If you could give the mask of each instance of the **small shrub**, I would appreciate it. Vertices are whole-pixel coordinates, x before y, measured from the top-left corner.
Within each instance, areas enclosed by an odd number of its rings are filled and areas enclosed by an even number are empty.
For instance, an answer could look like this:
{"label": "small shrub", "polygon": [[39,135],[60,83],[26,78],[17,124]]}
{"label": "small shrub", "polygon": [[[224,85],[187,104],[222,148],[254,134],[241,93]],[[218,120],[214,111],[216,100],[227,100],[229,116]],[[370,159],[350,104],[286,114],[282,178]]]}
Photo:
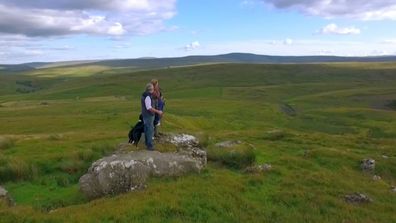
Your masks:
{"label": "small shrub", "polygon": [[3,150],[8,149],[14,146],[14,141],[11,139],[5,137],[1,137],[0,135],[0,149]]}
{"label": "small shrub", "polygon": [[209,161],[219,162],[220,163],[224,165],[232,168],[241,169],[251,165],[255,163],[256,157],[252,147],[248,145],[244,144],[240,144],[229,148],[221,148],[213,146],[208,148],[207,151],[207,156]]}

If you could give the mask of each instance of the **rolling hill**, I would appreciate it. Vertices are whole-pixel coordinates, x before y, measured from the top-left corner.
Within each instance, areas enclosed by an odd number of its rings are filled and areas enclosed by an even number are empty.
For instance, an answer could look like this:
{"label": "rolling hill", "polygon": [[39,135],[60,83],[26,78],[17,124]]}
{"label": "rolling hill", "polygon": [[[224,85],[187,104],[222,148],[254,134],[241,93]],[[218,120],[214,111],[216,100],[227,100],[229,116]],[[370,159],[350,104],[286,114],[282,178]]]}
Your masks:
{"label": "rolling hill", "polygon": [[38,62],[13,65],[0,65],[3,70],[12,71],[26,71],[38,69],[49,68],[75,66],[91,66],[124,67],[132,67],[138,70],[160,69],[164,68],[186,66],[205,64],[228,63],[268,64],[302,63],[319,63],[342,62],[389,62],[396,61],[396,56],[368,57],[349,57],[327,56],[276,56],[260,55],[244,53],[231,53],[227,54],[210,56],[192,56],[169,58],[148,58],[126,59],[97,60],[93,61],[77,61],[47,62]]}
{"label": "rolling hill", "polygon": [[[0,75],[0,182],[17,204],[11,207],[0,201],[0,222],[264,222],[324,222],[328,223],[351,222],[384,223],[395,222],[396,197],[392,187],[396,186],[396,121],[396,63],[260,64],[232,64],[228,63],[131,72],[127,69],[109,69],[101,75],[95,75],[103,65],[80,65],[64,69],[56,68],[19,72],[14,75]],[[135,124],[140,113],[140,96],[146,83],[153,78],[159,78],[166,100],[166,111],[160,130],[166,133],[185,133],[197,136],[209,151],[213,151],[217,143],[229,140],[238,140],[248,143],[254,154],[256,164],[272,164],[273,170],[260,174],[246,173],[242,167],[225,165],[213,159],[209,159],[207,168],[201,173],[174,179],[155,178],[149,181],[147,189],[91,201],[87,200],[79,190],[79,179],[94,161],[114,153],[117,145],[127,141],[127,135],[131,125]],[[367,195],[373,202],[361,204],[347,203],[343,197],[356,192]],[[367,158],[375,159],[376,168],[372,173],[362,172],[359,161]],[[227,159],[244,160],[233,148]],[[162,144],[164,150],[171,149]],[[137,149],[144,149],[141,143]],[[80,77],[74,73],[84,73]]]}

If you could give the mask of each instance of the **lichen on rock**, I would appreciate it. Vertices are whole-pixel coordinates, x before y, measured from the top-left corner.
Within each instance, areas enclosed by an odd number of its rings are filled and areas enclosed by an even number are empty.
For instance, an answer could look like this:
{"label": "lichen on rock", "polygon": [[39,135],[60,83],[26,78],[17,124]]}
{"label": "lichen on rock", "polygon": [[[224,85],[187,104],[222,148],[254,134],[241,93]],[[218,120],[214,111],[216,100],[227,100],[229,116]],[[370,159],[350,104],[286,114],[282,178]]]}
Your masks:
{"label": "lichen on rock", "polygon": [[178,148],[177,152],[162,153],[157,151],[134,151],[127,153],[118,153],[98,160],[92,164],[87,173],[80,178],[80,189],[88,198],[92,199],[108,195],[112,195],[139,189],[144,188],[146,182],[149,177],[175,177],[191,173],[199,173],[207,164],[206,152],[200,147],[197,139],[193,136],[182,134],[180,135],[171,135],[167,136],[162,140],[175,144]]}

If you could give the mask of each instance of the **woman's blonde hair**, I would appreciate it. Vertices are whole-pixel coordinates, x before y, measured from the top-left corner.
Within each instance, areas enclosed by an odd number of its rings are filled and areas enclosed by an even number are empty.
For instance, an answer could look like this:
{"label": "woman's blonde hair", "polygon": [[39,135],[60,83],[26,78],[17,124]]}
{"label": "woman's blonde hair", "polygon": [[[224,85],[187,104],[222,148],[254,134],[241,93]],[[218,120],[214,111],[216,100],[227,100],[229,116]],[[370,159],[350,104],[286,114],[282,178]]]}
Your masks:
{"label": "woman's blonde hair", "polygon": [[156,79],[152,79],[151,82],[152,86],[153,84],[154,90],[153,94],[154,98],[160,98],[161,96],[161,94],[158,80]]}
{"label": "woman's blonde hair", "polygon": [[151,82],[151,84],[155,85],[154,86],[158,85],[158,80],[156,79],[152,79]]}

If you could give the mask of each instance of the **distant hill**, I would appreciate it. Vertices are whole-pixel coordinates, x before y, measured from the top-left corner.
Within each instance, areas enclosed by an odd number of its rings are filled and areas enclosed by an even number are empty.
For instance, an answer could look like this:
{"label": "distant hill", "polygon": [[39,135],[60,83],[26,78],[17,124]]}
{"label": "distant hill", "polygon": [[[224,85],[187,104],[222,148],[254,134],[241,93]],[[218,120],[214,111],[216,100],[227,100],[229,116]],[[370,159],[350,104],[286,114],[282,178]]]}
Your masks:
{"label": "distant hill", "polygon": [[273,56],[242,53],[232,53],[228,54],[209,56],[190,56],[174,58],[148,58],[126,59],[97,60],[95,61],[71,61],[47,63],[29,63],[14,65],[0,65],[0,70],[17,71],[22,71],[38,69],[59,67],[78,66],[95,65],[113,67],[133,67],[141,70],[165,68],[170,67],[187,66],[203,64],[222,63],[241,63],[264,64],[300,63],[320,63],[343,62],[396,62],[396,56],[363,57],[349,57],[327,56]]}
{"label": "distant hill", "polygon": [[27,64],[10,65],[1,65],[0,63],[0,71],[26,71],[30,70],[35,69],[35,68]]}

